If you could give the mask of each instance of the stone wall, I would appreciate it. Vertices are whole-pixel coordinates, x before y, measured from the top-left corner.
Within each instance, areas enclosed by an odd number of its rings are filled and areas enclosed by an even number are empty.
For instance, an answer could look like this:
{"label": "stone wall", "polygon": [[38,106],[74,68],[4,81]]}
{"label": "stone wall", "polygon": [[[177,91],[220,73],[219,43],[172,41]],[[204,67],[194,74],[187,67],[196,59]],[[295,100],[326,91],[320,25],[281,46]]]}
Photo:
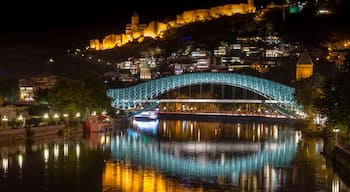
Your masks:
{"label": "stone wall", "polygon": [[[237,14],[242,14],[253,13],[256,9],[253,4],[253,0],[248,0],[248,4],[228,4],[221,6],[213,7],[209,9],[202,9],[186,11],[179,15],[177,15],[175,20],[166,22],[151,21],[148,25],[136,23],[140,26],[133,27],[136,29],[130,28],[131,24],[127,24],[127,29],[125,34],[110,34],[106,36],[102,39],[101,43],[99,39],[94,39],[90,40],[90,49],[98,50],[102,50],[111,49],[117,46],[121,46],[127,43],[140,38],[146,37],[157,38],[161,38],[164,32],[172,28],[176,28],[188,24],[195,22],[205,21],[219,18],[222,16],[231,16]],[[131,18],[132,22],[133,20],[135,16],[132,16]]]}

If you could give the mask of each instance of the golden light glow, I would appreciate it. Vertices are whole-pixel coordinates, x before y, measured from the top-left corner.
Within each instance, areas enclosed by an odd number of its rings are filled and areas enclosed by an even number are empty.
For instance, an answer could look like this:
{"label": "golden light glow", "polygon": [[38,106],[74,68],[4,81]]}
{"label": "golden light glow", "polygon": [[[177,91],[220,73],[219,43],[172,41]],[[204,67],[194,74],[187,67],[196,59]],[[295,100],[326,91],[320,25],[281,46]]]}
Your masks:
{"label": "golden light glow", "polygon": [[199,187],[185,188],[178,183],[153,170],[145,170],[141,167],[133,167],[129,165],[125,164],[119,162],[115,163],[107,161],[105,166],[105,170],[103,174],[103,192],[111,189],[118,191],[126,191],[149,192],[164,192],[168,191],[175,192],[184,192],[188,191],[201,192],[205,190]]}
{"label": "golden light glow", "polygon": [[308,78],[308,77],[312,76],[313,72],[313,65],[308,64],[302,65],[304,64],[298,64],[296,68],[296,79],[297,81],[304,78]]}
{"label": "golden light glow", "polygon": [[111,49],[117,46],[121,46],[125,44],[134,40],[143,41],[143,37],[157,38],[161,38],[163,36],[164,32],[170,29],[175,28],[181,27],[181,26],[195,22],[200,22],[219,18],[222,16],[231,16],[237,14],[242,14],[253,13],[256,9],[254,5],[253,0],[248,0],[246,4],[225,4],[227,5],[213,7],[209,9],[201,9],[186,11],[179,15],[177,15],[175,20],[164,22],[152,21],[148,24],[140,24],[138,15],[134,13],[131,18],[131,23],[126,25],[125,32],[124,34],[110,34],[106,36],[102,39],[101,43],[99,39],[94,39],[90,40],[90,44],[89,48],[96,50],[102,50]]}

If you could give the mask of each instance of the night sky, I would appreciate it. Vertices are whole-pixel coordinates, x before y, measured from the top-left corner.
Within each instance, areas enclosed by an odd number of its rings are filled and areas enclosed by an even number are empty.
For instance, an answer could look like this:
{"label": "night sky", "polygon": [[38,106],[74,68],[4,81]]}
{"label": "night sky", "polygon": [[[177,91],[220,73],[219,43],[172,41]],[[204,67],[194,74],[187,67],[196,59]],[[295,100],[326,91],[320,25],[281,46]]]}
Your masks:
{"label": "night sky", "polygon": [[[158,2],[153,0],[148,1],[144,0],[119,2],[118,0],[113,2],[105,0],[79,1],[55,0],[50,1],[40,1],[9,2],[6,8],[6,12],[0,11],[2,40],[12,37],[18,38],[18,41],[34,39],[40,41],[45,41],[53,39],[68,38],[73,44],[90,37],[100,38],[106,34],[113,33],[119,33],[123,32],[126,23],[129,23],[130,17],[135,10],[138,13],[141,23],[147,23],[152,20],[157,19],[161,20],[167,17],[172,17],[186,10],[202,8],[208,8],[212,6],[221,5],[228,3],[234,3],[247,2],[244,0],[182,0]],[[61,46],[56,43],[57,46]]]}
{"label": "night sky", "polygon": [[30,71],[34,73],[44,67],[45,62],[51,57],[58,57],[64,54],[67,49],[81,48],[88,45],[90,39],[101,38],[108,34],[115,33],[123,33],[127,23],[130,23],[130,16],[136,11],[140,18],[140,23],[148,23],[153,20],[157,19],[161,21],[167,18],[172,18],[186,10],[190,10],[204,8],[208,8],[229,3],[246,3],[246,0],[184,0],[164,1],[160,2],[153,0],[139,0],[135,1],[129,0],[123,1],[92,0],[86,1],[79,0],[73,1],[65,0],[33,1],[9,1],[4,4],[0,13],[0,40],[1,44],[0,49],[0,79],[3,74],[19,73],[22,75]]}

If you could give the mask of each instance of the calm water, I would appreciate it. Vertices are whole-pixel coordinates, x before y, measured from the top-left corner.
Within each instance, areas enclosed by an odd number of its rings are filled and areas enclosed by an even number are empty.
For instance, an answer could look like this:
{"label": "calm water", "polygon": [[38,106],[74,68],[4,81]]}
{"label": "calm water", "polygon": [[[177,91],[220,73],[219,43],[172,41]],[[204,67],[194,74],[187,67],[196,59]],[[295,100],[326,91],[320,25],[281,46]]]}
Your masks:
{"label": "calm water", "polygon": [[0,143],[0,190],[5,192],[28,191],[38,192],[43,191],[86,191],[90,192],[131,191],[256,191],[350,191],[339,176],[332,170],[332,164],[320,154],[323,147],[323,141],[318,139],[307,139],[287,125],[267,124],[251,122],[247,123],[229,123],[175,120],[158,120],[156,121],[134,121],[114,133],[82,135],[64,139],[59,137],[40,139],[30,142],[18,141],[4,142]]}

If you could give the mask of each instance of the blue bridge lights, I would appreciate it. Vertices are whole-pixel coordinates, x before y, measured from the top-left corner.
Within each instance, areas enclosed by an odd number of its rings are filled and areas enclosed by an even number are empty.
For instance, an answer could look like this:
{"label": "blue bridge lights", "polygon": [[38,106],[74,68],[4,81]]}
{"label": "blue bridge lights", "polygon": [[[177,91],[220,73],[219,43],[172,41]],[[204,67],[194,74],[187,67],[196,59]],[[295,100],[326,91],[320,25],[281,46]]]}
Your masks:
{"label": "blue bridge lights", "polygon": [[[262,169],[266,166],[288,166],[293,160],[297,151],[298,142],[300,138],[297,132],[280,132],[277,140],[263,142],[258,148],[254,147],[256,143],[244,143],[246,149],[252,147],[254,151],[248,150],[245,155],[233,155],[222,156],[218,159],[208,158],[203,159],[196,155],[191,157],[177,155],[174,151],[186,149],[192,149],[193,143],[176,143],[160,142],[150,138],[146,140],[142,134],[128,130],[128,133],[111,140],[110,147],[111,147],[112,159],[116,161],[121,160],[126,160],[159,170],[169,174],[180,176],[200,177],[207,179],[220,176],[238,175],[243,172],[258,171]],[[206,144],[216,150],[212,150],[207,147],[203,148],[202,154],[219,153],[225,153],[230,152],[224,149],[230,149],[231,152],[240,148],[234,147],[238,144],[226,143],[208,143]],[[200,146],[204,144],[199,142],[193,144]]]}
{"label": "blue bridge lights", "polygon": [[219,84],[237,87],[247,90],[260,95],[268,100],[275,100],[281,109],[291,114],[297,112],[300,108],[297,104],[294,98],[294,88],[275,82],[257,77],[232,73],[215,73],[205,72],[203,73],[191,73],[165,77],[153,80],[127,88],[115,89],[111,89],[107,91],[107,95],[113,99],[112,104],[113,107],[124,110],[131,110],[141,106],[160,95],[176,88],[199,84]]}

